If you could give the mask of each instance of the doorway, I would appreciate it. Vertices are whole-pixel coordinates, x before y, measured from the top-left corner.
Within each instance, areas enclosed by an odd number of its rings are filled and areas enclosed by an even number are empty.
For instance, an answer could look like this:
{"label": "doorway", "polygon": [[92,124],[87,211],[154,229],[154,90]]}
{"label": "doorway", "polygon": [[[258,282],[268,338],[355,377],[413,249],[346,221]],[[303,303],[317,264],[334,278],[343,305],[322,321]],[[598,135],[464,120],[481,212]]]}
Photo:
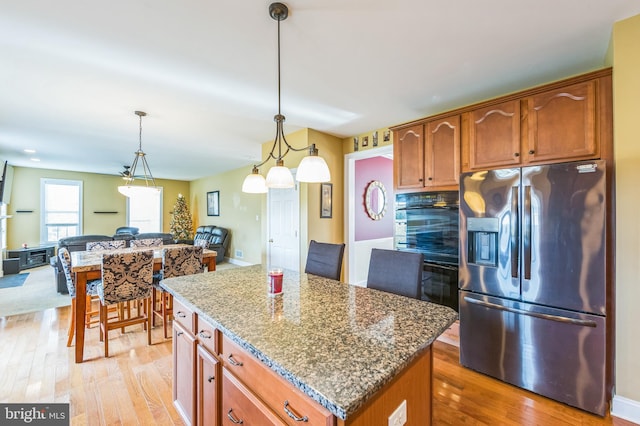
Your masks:
{"label": "doorway", "polygon": [[[344,202],[345,208],[344,224],[346,248],[345,253],[345,280],[350,284],[366,286],[366,282],[371,249],[378,248],[393,249],[393,237],[356,241],[355,231],[356,217],[356,209],[362,208],[362,194],[356,194],[355,183],[355,177],[356,161],[381,156],[393,158],[393,145],[381,147],[352,153],[345,156],[345,198]],[[386,214],[394,214],[394,204],[392,200]]]}
{"label": "doorway", "polygon": [[300,204],[299,185],[296,181],[294,188],[288,189],[269,189],[267,200],[268,230],[267,247],[267,257],[268,265],[275,267],[279,267],[296,271],[300,271],[300,234],[299,230],[300,218]]}

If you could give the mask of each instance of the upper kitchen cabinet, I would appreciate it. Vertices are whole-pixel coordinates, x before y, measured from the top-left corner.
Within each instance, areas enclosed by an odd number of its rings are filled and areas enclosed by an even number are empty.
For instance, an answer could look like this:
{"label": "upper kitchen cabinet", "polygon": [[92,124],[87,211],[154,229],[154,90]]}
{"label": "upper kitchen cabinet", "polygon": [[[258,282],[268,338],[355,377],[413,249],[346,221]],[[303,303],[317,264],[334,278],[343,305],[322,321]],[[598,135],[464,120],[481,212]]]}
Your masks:
{"label": "upper kitchen cabinet", "polygon": [[460,170],[460,115],[454,115],[394,130],[394,162],[395,190],[426,190],[457,189]]}
{"label": "upper kitchen cabinet", "polygon": [[424,124],[414,125],[414,126],[394,131],[394,186],[399,189],[423,188],[424,165],[423,161],[424,151]]}
{"label": "upper kitchen cabinet", "polygon": [[520,107],[520,100],[511,100],[504,102],[473,110],[465,114],[465,120],[468,133],[468,140],[465,144],[468,149],[468,161],[463,164],[464,170],[474,170],[501,167],[518,167],[522,162],[520,138],[520,122],[521,118]]}
{"label": "upper kitchen cabinet", "polygon": [[552,162],[558,160],[569,161],[599,157],[599,148],[596,137],[596,90],[597,80],[593,80],[527,97],[523,102],[526,106],[526,118],[528,129],[525,141],[527,146],[528,163]]}
{"label": "upper kitchen cabinet", "polygon": [[425,165],[424,186],[428,188],[434,188],[443,189],[448,186],[457,186],[459,181],[460,167],[460,116],[456,115],[432,121],[426,123],[425,128],[425,134],[426,138],[424,163]]}
{"label": "upper kitchen cabinet", "polygon": [[462,172],[470,171],[604,158],[611,157],[612,98],[611,93],[611,70],[608,69],[539,87],[469,107],[463,113],[462,158]]}

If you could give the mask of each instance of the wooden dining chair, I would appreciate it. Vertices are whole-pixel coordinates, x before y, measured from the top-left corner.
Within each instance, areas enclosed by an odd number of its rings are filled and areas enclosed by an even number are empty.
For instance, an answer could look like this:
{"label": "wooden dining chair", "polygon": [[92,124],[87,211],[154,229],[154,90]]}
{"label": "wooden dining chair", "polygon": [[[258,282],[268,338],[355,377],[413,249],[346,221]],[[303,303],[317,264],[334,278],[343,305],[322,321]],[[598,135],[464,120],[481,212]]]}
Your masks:
{"label": "wooden dining chair", "polygon": [[140,248],[159,247],[163,246],[163,240],[160,238],[150,238],[146,239],[132,239],[130,242],[130,247],[135,248]]}
{"label": "wooden dining chair", "polygon": [[[155,321],[156,317],[161,318],[163,322],[164,335],[165,339],[169,338],[167,323],[169,319],[173,314],[173,299],[172,295],[162,289],[159,284],[160,280],[162,279],[200,273],[204,271],[203,262],[203,247],[199,246],[182,246],[180,247],[163,248],[162,253],[162,272],[161,277],[154,279],[152,301],[153,316],[152,323],[155,327]],[[159,294],[161,300],[157,300]]]}
{"label": "wooden dining chair", "polygon": [[[151,305],[153,262],[154,254],[152,250],[129,252],[105,252],[102,256],[102,281],[97,285],[97,290],[100,300],[100,325],[101,337],[104,342],[105,357],[109,357],[108,338],[110,330],[127,327],[132,325],[143,324],[147,331],[148,344],[151,345]],[[129,301],[143,302],[144,309],[138,309],[136,315],[111,321],[107,321],[107,307]]]}
{"label": "wooden dining chair", "polygon": [[[65,275],[68,292],[71,299],[71,317],[68,332],[67,347],[71,346],[75,333],[76,295],[76,290],[75,275],[71,270],[71,257],[67,248],[62,247],[58,249],[58,254],[59,260]],[[89,309],[90,309],[91,296],[97,296],[97,286],[100,282],[100,280],[91,280],[86,283],[87,304]]]}
{"label": "wooden dining chair", "polygon": [[409,252],[372,248],[367,281],[367,287],[417,299],[421,299],[422,283],[422,276],[424,257],[421,253]]}
{"label": "wooden dining chair", "polygon": [[322,243],[311,239],[309,246],[305,268],[304,272],[336,280],[340,279],[345,244]]}
{"label": "wooden dining chair", "polygon": [[[86,243],[86,251],[100,251],[122,249],[126,247],[126,240],[113,240],[111,241],[94,241]],[[94,324],[99,322],[99,310],[94,310],[92,306],[93,302],[99,303],[99,299],[97,293],[88,298],[87,299],[87,307],[85,317],[85,324],[87,328],[91,327]],[[120,316],[122,316],[124,311],[122,306],[114,306],[109,308],[109,312],[114,312],[118,311]],[[129,306],[127,306],[127,311],[130,311]]]}

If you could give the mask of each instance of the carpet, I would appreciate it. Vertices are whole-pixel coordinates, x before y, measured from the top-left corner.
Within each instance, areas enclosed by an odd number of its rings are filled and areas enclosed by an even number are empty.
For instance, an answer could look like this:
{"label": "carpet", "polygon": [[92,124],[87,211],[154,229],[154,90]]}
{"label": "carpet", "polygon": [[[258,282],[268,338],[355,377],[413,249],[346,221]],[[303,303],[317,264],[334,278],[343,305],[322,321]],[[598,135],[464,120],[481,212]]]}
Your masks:
{"label": "carpet", "polygon": [[29,275],[29,273],[22,273],[20,274],[7,275],[0,278],[0,289],[22,286]]}

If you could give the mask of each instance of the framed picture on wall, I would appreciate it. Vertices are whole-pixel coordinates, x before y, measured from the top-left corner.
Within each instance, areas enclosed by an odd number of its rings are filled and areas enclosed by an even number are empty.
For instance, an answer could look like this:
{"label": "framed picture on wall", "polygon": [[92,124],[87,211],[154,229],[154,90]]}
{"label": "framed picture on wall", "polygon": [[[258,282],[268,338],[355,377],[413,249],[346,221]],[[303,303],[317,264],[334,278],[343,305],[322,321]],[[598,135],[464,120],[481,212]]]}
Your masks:
{"label": "framed picture on wall", "polygon": [[219,191],[213,191],[211,192],[207,192],[207,216],[220,216],[219,197]]}
{"label": "framed picture on wall", "polygon": [[321,183],[320,200],[320,218],[332,218],[332,183]]}

